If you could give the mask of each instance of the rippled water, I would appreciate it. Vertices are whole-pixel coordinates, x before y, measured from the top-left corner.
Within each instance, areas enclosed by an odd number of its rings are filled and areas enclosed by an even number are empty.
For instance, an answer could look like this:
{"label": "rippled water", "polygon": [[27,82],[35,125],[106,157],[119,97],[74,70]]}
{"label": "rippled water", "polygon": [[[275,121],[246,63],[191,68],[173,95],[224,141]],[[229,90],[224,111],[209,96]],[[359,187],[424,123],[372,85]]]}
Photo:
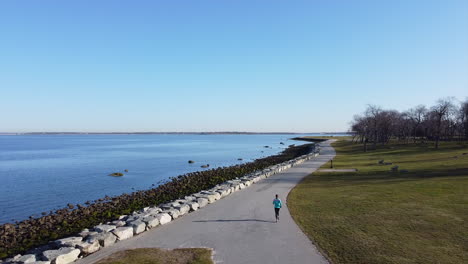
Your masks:
{"label": "rippled water", "polygon": [[[33,214],[38,215],[42,212],[65,207],[67,203],[83,203],[88,200],[94,200],[108,195],[112,196],[136,190],[147,189],[171,177],[201,169],[201,164],[210,164],[211,168],[242,163],[277,153],[289,145],[299,143],[288,139],[296,135],[133,135],[28,135],[0,136],[0,223],[22,220]],[[125,168],[129,171],[122,177],[112,177],[107,175],[114,172],[124,172]],[[188,164],[188,160],[195,160],[195,164]],[[272,148],[264,148],[265,144]],[[237,161],[241,157],[244,161]]]}

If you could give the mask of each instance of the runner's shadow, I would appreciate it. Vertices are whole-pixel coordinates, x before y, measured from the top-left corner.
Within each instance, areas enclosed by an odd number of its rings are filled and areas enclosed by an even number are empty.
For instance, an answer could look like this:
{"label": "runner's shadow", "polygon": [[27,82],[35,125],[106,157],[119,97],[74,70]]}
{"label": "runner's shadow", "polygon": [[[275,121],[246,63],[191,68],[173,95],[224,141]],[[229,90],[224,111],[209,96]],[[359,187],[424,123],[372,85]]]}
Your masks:
{"label": "runner's shadow", "polygon": [[275,223],[275,221],[271,221],[256,219],[220,219],[216,220],[205,220],[191,221],[194,222],[260,222],[271,223]]}

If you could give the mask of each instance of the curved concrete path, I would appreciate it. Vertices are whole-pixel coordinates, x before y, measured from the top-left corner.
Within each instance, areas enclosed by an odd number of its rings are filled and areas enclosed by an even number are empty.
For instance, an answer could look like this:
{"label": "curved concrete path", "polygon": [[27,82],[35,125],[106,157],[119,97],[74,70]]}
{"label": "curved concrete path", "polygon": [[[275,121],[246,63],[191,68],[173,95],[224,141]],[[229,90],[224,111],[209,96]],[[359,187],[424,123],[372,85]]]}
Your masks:
{"label": "curved concrete path", "polygon": [[[304,177],[308,175],[335,156],[335,152],[328,141],[321,143],[321,155],[314,159],[305,162],[281,173],[272,176],[224,198],[197,211],[191,213],[166,225],[151,230],[127,240],[122,241],[110,247],[102,249],[98,252],[75,262],[79,264],[92,263],[117,251],[126,249],[152,247],[169,248],[202,247],[213,248],[215,252],[214,259],[216,263],[234,264],[253,263],[266,263],[270,264],[281,263],[307,264],[328,263],[306,236],[302,232],[292,219],[287,208],[286,198],[291,189]],[[272,203],[275,194],[278,194],[284,205],[280,213],[280,221],[275,223],[274,211]]]}

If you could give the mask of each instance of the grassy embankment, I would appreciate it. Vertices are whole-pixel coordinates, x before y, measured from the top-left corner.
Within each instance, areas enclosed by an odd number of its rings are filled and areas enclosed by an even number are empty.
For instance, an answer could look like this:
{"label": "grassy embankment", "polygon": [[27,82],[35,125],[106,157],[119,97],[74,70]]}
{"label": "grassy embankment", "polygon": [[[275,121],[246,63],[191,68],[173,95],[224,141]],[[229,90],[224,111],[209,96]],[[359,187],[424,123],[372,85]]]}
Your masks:
{"label": "grassy embankment", "polygon": [[214,264],[211,258],[212,252],[210,249],[200,248],[192,248],[168,250],[155,248],[141,248],[139,249],[127,250],[116,253],[96,263],[99,264],[126,264],[130,263],[135,264],[204,264]]}
{"label": "grassy embankment", "polygon": [[[468,156],[468,144],[457,142],[443,143],[438,151],[432,145],[408,144],[390,144],[365,153],[362,146],[345,140],[339,140],[333,144],[337,153],[333,163],[335,169],[358,168],[358,172],[344,173],[333,173],[317,172],[310,175],[291,192],[288,198],[288,205],[295,220],[302,229],[321,249],[333,263],[466,263],[468,256]],[[391,173],[390,168],[396,165],[409,172]],[[393,165],[381,165],[377,162],[383,159]],[[323,168],[331,167],[328,162]]]}

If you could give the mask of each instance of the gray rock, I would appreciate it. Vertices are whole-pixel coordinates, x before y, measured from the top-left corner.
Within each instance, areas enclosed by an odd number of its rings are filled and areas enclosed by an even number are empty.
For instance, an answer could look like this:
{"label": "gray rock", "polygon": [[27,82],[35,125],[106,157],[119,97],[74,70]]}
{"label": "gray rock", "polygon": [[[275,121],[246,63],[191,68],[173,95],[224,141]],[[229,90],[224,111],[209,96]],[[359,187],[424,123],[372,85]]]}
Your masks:
{"label": "gray rock", "polygon": [[154,228],[155,227],[159,225],[159,221],[156,216],[150,216],[143,218],[143,222],[145,222],[148,229]]}
{"label": "gray rock", "polygon": [[43,252],[43,255],[46,260],[50,261],[55,264],[67,264],[72,262],[78,259],[79,254],[81,253],[79,249],[77,249],[70,247],[65,247],[57,250],[50,250]]}
{"label": "gray rock", "polygon": [[161,213],[157,215],[156,216],[156,217],[161,225],[167,224],[167,223],[171,222],[172,219],[170,215],[166,213]]}
{"label": "gray rock", "polygon": [[87,240],[89,241],[83,241],[77,244],[76,247],[81,250],[82,253],[86,255],[92,254],[100,249],[100,245],[98,240],[91,241]]}
{"label": "gray rock", "polygon": [[109,232],[117,228],[115,225],[106,225],[100,224],[102,225],[95,226],[94,229],[95,230],[98,232]]}
{"label": "gray rock", "polygon": [[145,231],[146,229],[146,225],[143,221],[139,220],[135,220],[137,221],[134,221],[126,224],[129,226],[133,228],[133,234],[136,235],[141,233]]}
{"label": "gray rock", "polygon": [[168,209],[170,210],[166,210],[162,212],[165,213],[169,214],[172,218],[173,219],[177,219],[179,216],[179,211],[175,209]]}
{"label": "gray rock", "polygon": [[87,240],[87,242],[93,243],[94,241],[98,241],[101,247],[107,247],[114,244],[116,242],[117,238],[113,233],[105,232],[101,233],[99,233],[95,235],[91,235]]}
{"label": "gray rock", "polygon": [[200,205],[196,202],[190,202],[186,205],[190,206],[190,210],[193,211],[194,211],[198,210],[199,206]]}
{"label": "gray rock", "polygon": [[49,261],[38,261],[29,263],[30,264],[51,264],[51,262]]}
{"label": "gray rock", "polygon": [[80,237],[71,237],[60,239],[53,242],[59,247],[75,247],[76,245],[77,244],[83,240],[83,237],[79,236]]}
{"label": "gray rock", "polygon": [[206,198],[200,197],[201,198],[197,198],[197,200],[196,200],[199,206],[199,208],[205,207],[209,202],[210,201]]}
{"label": "gray rock", "polygon": [[126,222],[121,220],[116,220],[111,223],[117,227],[121,227],[126,225]]}
{"label": "gray rock", "polygon": [[185,204],[182,205],[180,205],[173,208],[179,211],[179,216],[187,214],[190,210],[190,206]]}
{"label": "gray rock", "polygon": [[133,232],[133,227],[119,227],[112,231],[112,233],[116,236],[118,240],[124,240],[133,237],[134,231]]}
{"label": "gray rock", "polygon": [[17,259],[17,262],[22,263],[31,263],[36,262],[36,255],[30,254],[26,255],[24,255]]}
{"label": "gray rock", "polygon": [[126,219],[127,215],[121,215],[118,219],[118,220],[122,220]]}
{"label": "gray rock", "polygon": [[150,208],[147,212],[147,214],[150,214],[148,215],[153,216],[161,212],[162,211],[161,208],[155,207],[154,208]]}

